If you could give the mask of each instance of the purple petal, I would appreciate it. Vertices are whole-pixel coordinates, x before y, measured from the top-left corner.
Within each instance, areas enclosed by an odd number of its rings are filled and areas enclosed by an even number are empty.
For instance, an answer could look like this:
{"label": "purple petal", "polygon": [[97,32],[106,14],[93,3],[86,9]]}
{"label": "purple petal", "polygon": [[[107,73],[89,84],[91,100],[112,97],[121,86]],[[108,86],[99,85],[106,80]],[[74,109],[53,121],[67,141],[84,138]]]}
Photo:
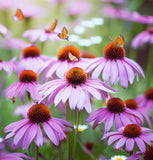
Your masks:
{"label": "purple petal", "polygon": [[144,144],[143,140],[137,137],[136,139],[135,137],[135,140],[139,149],[143,152],[145,152],[146,148],[145,144]]}
{"label": "purple petal", "polygon": [[126,142],[126,151],[132,151],[134,147],[134,139],[132,138],[128,138]]}

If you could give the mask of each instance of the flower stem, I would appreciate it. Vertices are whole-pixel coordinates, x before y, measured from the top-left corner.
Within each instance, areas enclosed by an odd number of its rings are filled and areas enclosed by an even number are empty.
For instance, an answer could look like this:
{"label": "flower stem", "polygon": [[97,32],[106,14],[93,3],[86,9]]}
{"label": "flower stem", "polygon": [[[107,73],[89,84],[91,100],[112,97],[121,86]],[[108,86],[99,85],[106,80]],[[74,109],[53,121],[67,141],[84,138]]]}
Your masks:
{"label": "flower stem", "polygon": [[77,139],[78,129],[80,117],[80,112],[81,111],[77,110],[77,121],[75,133],[74,140],[73,152],[72,156],[72,160],[74,160],[76,151],[76,145]]}
{"label": "flower stem", "polygon": [[36,144],[36,160],[38,160],[39,156],[39,148]]}
{"label": "flower stem", "polygon": [[153,57],[152,48],[150,43],[148,51],[149,53],[147,65],[146,70],[146,77],[147,81],[146,86],[147,84],[146,88],[148,89],[150,86],[152,78],[153,68],[153,62],[152,64]]}
{"label": "flower stem", "polygon": [[59,142],[59,160],[62,160],[62,156],[61,153],[62,155],[61,150],[61,142]]}
{"label": "flower stem", "polygon": [[[70,147],[69,134],[67,134],[67,160],[70,160]],[[69,113],[70,111],[68,103],[67,102],[66,111],[66,119],[69,123]]]}
{"label": "flower stem", "polygon": [[31,103],[32,99],[31,101],[31,96],[29,92],[27,92],[28,98],[28,102]]}

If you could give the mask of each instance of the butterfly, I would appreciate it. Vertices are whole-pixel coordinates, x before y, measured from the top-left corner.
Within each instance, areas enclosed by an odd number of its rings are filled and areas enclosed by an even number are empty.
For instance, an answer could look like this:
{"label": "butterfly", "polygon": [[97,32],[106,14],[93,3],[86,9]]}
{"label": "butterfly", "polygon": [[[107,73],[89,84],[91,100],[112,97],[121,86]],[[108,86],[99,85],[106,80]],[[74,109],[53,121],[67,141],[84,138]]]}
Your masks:
{"label": "butterfly", "polygon": [[49,32],[49,33],[54,31],[57,25],[57,20],[55,19],[52,23],[49,29],[45,31],[48,32]]}
{"label": "butterfly", "polygon": [[69,59],[73,62],[79,61],[78,60],[78,58],[73,55],[69,52],[68,55]]}
{"label": "butterfly", "polygon": [[23,11],[22,13],[21,9],[18,8],[16,11],[15,15],[13,17],[14,20],[16,21],[20,21],[24,18]]}
{"label": "butterfly", "polygon": [[124,47],[125,43],[125,41],[123,35],[121,35],[117,37],[116,42],[115,40],[111,38],[112,42],[114,43],[119,47]]}
{"label": "butterfly", "polygon": [[57,34],[60,39],[63,39],[68,40],[68,31],[65,26],[64,28],[63,26],[62,33],[59,33]]}

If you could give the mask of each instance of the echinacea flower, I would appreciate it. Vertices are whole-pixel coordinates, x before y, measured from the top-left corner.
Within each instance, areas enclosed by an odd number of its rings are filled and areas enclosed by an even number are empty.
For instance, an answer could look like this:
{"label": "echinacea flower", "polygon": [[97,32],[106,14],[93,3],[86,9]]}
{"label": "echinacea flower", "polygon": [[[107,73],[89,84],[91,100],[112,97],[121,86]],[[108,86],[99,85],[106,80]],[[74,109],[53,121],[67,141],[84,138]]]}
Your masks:
{"label": "echinacea flower", "polygon": [[51,61],[47,67],[45,68],[44,73],[42,76],[42,80],[45,81],[56,76],[60,78],[64,78],[68,70],[74,67],[80,67],[84,69],[85,69],[91,60],[92,59],[86,58],[81,58],[81,54],[79,50],[75,46],[69,45],[64,47],[58,52],[57,58],[55,58],[52,60]]}
{"label": "echinacea flower", "polygon": [[21,57],[21,59],[17,66],[18,70],[18,74],[19,73],[24,70],[32,70],[38,74],[42,72],[44,68],[48,65],[50,58],[49,56],[41,55],[41,51],[36,45],[33,45],[29,46],[23,49],[23,50],[20,57]]}
{"label": "echinacea flower", "polygon": [[148,147],[145,152],[137,152],[126,159],[129,160],[141,160],[143,158],[145,160],[152,160],[153,158],[153,146],[152,145]]}
{"label": "echinacea flower", "polygon": [[85,71],[81,68],[77,67],[75,67],[71,69],[66,73],[66,77],[63,79],[58,79],[52,80],[38,87],[38,92],[40,93],[42,98],[39,101],[39,102],[43,101],[47,101],[48,106],[49,105],[53,103],[54,103],[56,107],[60,102],[63,102],[64,104],[68,102],[71,110],[75,110],[76,107],[80,112],[84,107],[89,114],[91,111],[91,105],[90,100],[91,96],[99,100],[104,99],[108,97],[108,92],[113,93],[118,91],[105,84],[98,79],[96,80],[91,80],[87,79],[87,75]]}
{"label": "echinacea flower", "polygon": [[133,83],[135,75],[137,76],[137,80],[138,80],[138,76],[137,72],[143,77],[145,77],[143,71],[139,65],[134,61],[126,57],[125,58],[126,53],[124,47],[123,49],[124,43],[123,36],[119,36],[115,42],[112,38],[112,42],[105,47],[104,52],[104,57],[102,57],[94,58],[92,62],[87,69],[88,74],[89,73],[92,72],[92,78],[98,78],[102,73],[102,77],[105,83],[110,81],[112,85],[115,85],[116,84],[119,79],[120,81],[120,85],[121,83],[122,87],[126,88],[128,87],[128,83],[129,81],[131,85]]}
{"label": "echinacea flower", "polygon": [[94,146],[94,143],[90,141],[87,141],[84,145],[80,140],[80,144],[83,150],[86,154],[90,154],[93,150]]}
{"label": "echinacea flower", "polygon": [[[38,39],[40,42],[44,42],[48,40],[54,40],[52,41],[56,40],[60,40],[58,36],[57,35],[59,31],[58,30],[60,29],[57,29],[57,31],[55,31],[56,24],[51,24],[51,26],[44,29],[45,28],[39,29],[34,29],[28,30],[23,33],[23,37],[26,38],[28,37],[29,38],[31,43],[35,43]],[[52,25],[55,25],[53,28]]]}
{"label": "echinacea flower", "polygon": [[135,124],[129,124],[124,127],[119,128],[117,131],[112,132],[108,132],[103,136],[101,140],[108,139],[108,145],[113,144],[111,143],[115,142],[113,147],[116,149],[121,149],[125,144],[125,151],[129,151],[129,152],[133,151],[136,142],[138,148],[139,148],[141,152],[145,152],[146,148],[146,145],[144,144],[151,145],[151,141],[153,141],[153,133],[148,133],[153,131],[152,129],[141,127],[139,125]]}
{"label": "echinacea flower", "polygon": [[13,70],[16,71],[16,67],[15,63],[16,61],[16,57],[12,58],[11,60],[7,61],[0,60],[0,70],[4,70],[7,74],[9,76],[12,74]]}
{"label": "echinacea flower", "polygon": [[143,45],[143,44],[148,42],[149,43],[153,44],[153,27],[149,27],[147,30],[142,32],[135,37],[134,38],[132,41],[131,46],[134,48],[138,48],[138,47]]}
{"label": "echinacea flower", "polygon": [[32,141],[33,140],[38,147],[43,145],[43,139],[42,132],[40,127],[40,123],[41,124],[44,130],[44,131],[48,137],[53,143],[54,145],[58,146],[60,141],[66,139],[66,135],[68,132],[67,128],[65,126],[73,128],[73,127],[71,124],[64,120],[57,118],[53,118],[49,109],[46,105],[42,104],[34,104],[29,110],[27,116],[28,114],[28,118],[9,124],[4,130],[5,133],[10,132],[5,138],[6,139],[11,138],[9,137],[15,136],[13,141],[15,145],[21,144],[23,149],[23,150],[27,149]]}
{"label": "echinacea flower", "polygon": [[123,155],[116,155],[110,158],[112,159],[109,160],[127,160],[127,157]]}
{"label": "echinacea flower", "polygon": [[30,94],[33,99],[39,98],[37,97],[39,96],[36,89],[36,87],[40,84],[37,81],[37,74],[31,70],[24,70],[24,72],[23,70],[19,76],[19,81],[12,84],[7,88],[5,89],[5,93],[4,93],[6,98],[11,98],[13,102],[14,102],[17,96],[19,95],[20,97],[21,102],[24,102],[25,98],[25,96],[26,92]]}
{"label": "echinacea flower", "polygon": [[[107,105],[108,106],[99,109],[93,113],[87,118],[86,123],[88,123],[94,120],[93,129],[97,127],[98,124],[104,123],[105,125],[105,132],[108,132],[111,128],[113,126],[113,122],[115,121],[115,125],[116,129],[121,128],[119,127],[126,126],[128,124],[134,123],[133,122],[131,116],[134,116],[134,120],[136,118],[139,120],[143,121],[136,112],[126,107],[125,103],[119,98],[112,98],[108,100]],[[134,121],[135,123],[135,120]]]}
{"label": "echinacea flower", "polygon": [[145,107],[149,109],[153,110],[153,88],[150,88],[146,90],[144,94],[140,95],[136,98],[136,100],[139,106]]}
{"label": "echinacea flower", "polygon": [[33,160],[33,159],[26,155],[21,153],[9,153],[11,154],[7,154],[0,157],[0,160],[24,160],[25,158],[29,160]]}
{"label": "echinacea flower", "polygon": [[137,114],[140,119],[138,119],[133,116],[131,116],[132,121],[136,124],[142,125],[143,123],[143,118],[142,114],[139,110],[138,104],[137,104],[136,100],[132,99],[129,99],[125,100],[126,107],[132,110]]}
{"label": "echinacea flower", "polygon": [[[141,119],[143,119],[142,116],[146,119],[146,123],[147,122],[149,127],[151,127],[151,122],[152,120],[150,112],[148,111],[146,107],[142,106],[139,106],[138,102],[136,100],[132,99],[128,99],[124,102],[126,103],[126,107],[131,109],[135,111],[140,118],[141,116]],[[137,124],[141,124],[141,122],[136,119],[137,123]]]}

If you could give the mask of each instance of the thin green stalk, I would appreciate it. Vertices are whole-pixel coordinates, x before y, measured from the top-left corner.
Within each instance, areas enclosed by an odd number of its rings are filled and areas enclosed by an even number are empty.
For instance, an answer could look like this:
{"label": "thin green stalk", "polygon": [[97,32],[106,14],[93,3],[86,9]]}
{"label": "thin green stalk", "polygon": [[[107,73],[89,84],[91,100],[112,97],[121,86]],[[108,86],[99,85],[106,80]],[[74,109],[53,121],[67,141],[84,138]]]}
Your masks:
{"label": "thin green stalk", "polygon": [[80,112],[81,111],[77,110],[77,121],[75,133],[74,140],[73,152],[72,156],[72,160],[74,160],[76,151],[76,145],[77,139],[78,129],[80,117]]}
{"label": "thin green stalk", "polygon": [[62,160],[62,156],[61,149],[61,141],[59,144],[58,150],[59,148],[59,160]]}
{"label": "thin green stalk", "polygon": [[[69,134],[67,134],[67,160],[70,160],[70,145]],[[70,109],[68,104],[67,102],[66,111],[66,119],[69,123],[69,115]]]}
{"label": "thin green stalk", "polygon": [[39,156],[39,148],[36,144],[36,160],[38,160]]}
{"label": "thin green stalk", "polygon": [[28,98],[28,102],[31,103],[32,99],[31,101],[31,96],[29,92],[27,92]]}
{"label": "thin green stalk", "polygon": [[96,160],[96,159],[90,151],[89,154],[89,155],[92,160]]}
{"label": "thin green stalk", "polygon": [[153,55],[152,50],[153,52],[151,45],[151,43],[148,50],[149,53],[147,65],[146,70],[146,77],[147,81],[146,86],[147,84],[146,88],[148,89],[150,86],[152,78],[153,70],[153,65],[152,61],[153,59]]}

